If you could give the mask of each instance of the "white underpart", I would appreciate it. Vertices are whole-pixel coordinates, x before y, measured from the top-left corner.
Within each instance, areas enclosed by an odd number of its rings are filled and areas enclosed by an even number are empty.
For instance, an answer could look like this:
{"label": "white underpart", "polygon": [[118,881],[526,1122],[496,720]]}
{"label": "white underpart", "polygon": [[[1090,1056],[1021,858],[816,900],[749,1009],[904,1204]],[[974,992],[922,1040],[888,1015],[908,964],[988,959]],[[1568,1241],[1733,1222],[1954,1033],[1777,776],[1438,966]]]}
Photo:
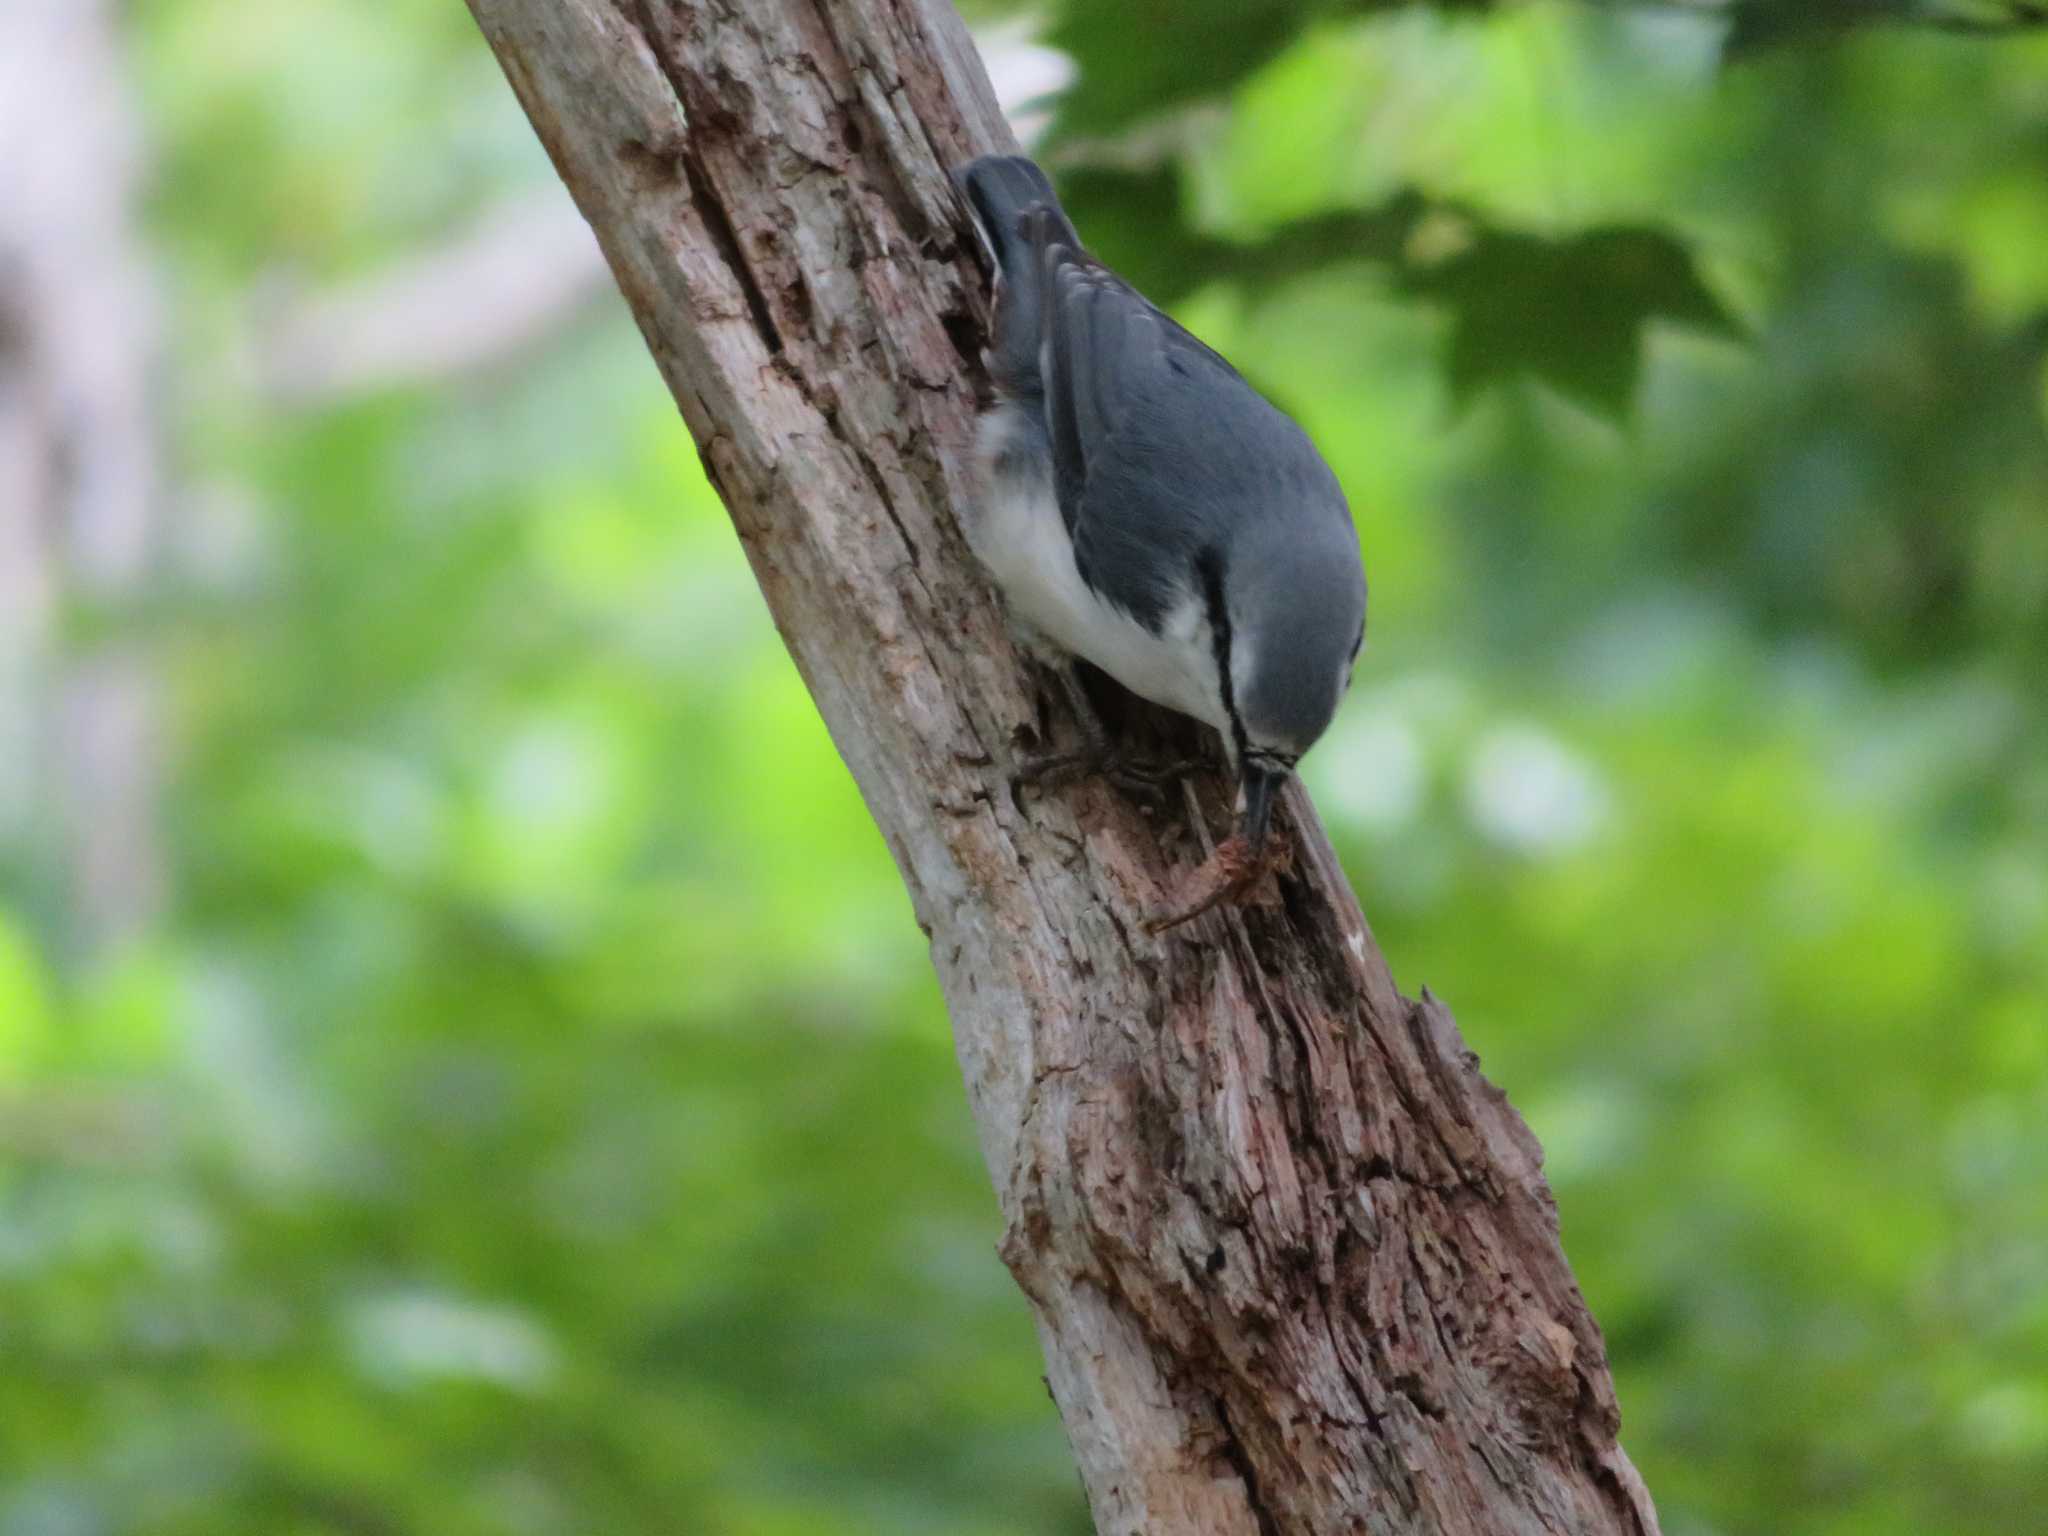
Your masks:
{"label": "white underpart", "polygon": [[978,449],[983,496],[965,530],[977,556],[994,576],[1016,618],[1059,649],[1091,662],[1136,694],[1216,727],[1230,743],[1210,627],[1200,597],[1191,590],[1168,614],[1157,635],[1126,612],[1096,595],[1080,577],[1072,544],[1048,476],[999,472],[997,465],[1011,434],[1023,426],[1005,404],[983,418]]}

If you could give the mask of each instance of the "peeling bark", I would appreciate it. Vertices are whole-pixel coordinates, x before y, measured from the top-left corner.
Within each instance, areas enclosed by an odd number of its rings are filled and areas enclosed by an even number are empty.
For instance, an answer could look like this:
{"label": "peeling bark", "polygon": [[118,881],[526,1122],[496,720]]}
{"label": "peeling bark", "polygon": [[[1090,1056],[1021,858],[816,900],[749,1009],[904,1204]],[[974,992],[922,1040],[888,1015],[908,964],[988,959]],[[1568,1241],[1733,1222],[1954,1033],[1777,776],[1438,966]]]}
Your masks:
{"label": "peeling bark", "polygon": [[967,496],[985,276],[945,169],[1009,140],[963,28],[947,6],[922,0],[469,0],[474,14],[606,254],[730,512],[772,612],[897,861],[931,945],[987,1162],[1008,1224],[1000,1252],[1034,1307],[1053,1387],[1102,1533],[1655,1533],[1650,1501],[1616,1440],[1618,1416],[1601,1338],[1565,1265],[1537,1145],[1432,999],[1400,996],[1304,794],[1292,786],[1277,817],[1298,858],[1257,903],[1151,939],[1140,924],[1227,820],[1229,789],[1214,775],[1194,782],[1182,810],[1151,816],[1100,781],[1042,797],[1012,793],[1004,764],[1040,731],[1042,701],[957,530],[952,509]]}

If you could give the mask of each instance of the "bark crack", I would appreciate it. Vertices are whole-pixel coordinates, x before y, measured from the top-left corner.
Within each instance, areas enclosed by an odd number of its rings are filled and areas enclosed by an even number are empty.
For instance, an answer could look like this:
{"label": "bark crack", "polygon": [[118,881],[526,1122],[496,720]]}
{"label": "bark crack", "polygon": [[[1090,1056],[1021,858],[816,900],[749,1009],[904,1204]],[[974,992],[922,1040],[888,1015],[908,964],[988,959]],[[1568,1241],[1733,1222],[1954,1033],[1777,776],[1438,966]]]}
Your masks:
{"label": "bark crack", "polygon": [[693,130],[688,133],[678,163],[695,207],[722,260],[739,289],[755,327],[771,357],[782,355],[784,344],[765,295],[749,263],[727,211],[715,192]]}
{"label": "bark crack", "polygon": [[1222,1453],[1243,1483],[1246,1501],[1256,1523],[1259,1536],[1281,1536],[1282,1528],[1261,1490],[1257,1469],[1233,1423],[1225,1399],[1219,1394],[1210,1398],[1223,1432]]}

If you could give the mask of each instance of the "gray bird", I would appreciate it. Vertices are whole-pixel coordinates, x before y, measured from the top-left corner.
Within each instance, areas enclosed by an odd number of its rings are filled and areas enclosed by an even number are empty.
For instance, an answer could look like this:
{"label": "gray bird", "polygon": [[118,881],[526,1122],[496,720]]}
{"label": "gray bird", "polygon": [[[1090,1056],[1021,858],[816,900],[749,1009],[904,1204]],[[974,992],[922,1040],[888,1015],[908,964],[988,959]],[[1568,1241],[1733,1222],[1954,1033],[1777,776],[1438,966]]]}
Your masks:
{"label": "gray bird", "polygon": [[1261,855],[1275,791],[1328,726],[1346,690],[1363,639],[1367,593],[1355,528],[1338,482],[1301,427],[1257,393],[1232,366],[1084,250],[1043,171],[1026,157],[981,157],[956,173],[996,267],[994,332],[986,358],[998,394],[977,443],[985,496],[968,518],[967,537],[1020,621],[1055,652],[1088,660],[1134,693],[1217,728],[1241,783],[1241,833],[1253,858]]}

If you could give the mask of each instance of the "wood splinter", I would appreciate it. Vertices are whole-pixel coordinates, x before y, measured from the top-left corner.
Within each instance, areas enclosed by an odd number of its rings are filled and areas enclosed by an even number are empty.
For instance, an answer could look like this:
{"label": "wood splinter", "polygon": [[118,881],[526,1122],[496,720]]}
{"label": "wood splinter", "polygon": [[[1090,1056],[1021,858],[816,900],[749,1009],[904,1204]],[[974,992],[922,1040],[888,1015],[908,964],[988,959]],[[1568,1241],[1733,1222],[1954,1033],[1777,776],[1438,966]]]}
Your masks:
{"label": "wood splinter", "polygon": [[1183,925],[1226,902],[1242,902],[1265,875],[1283,871],[1292,865],[1291,851],[1284,839],[1275,836],[1268,839],[1263,849],[1255,851],[1245,836],[1236,833],[1224,841],[1180,883],[1176,896],[1165,909],[1144,920],[1145,931],[1157,935]]}

